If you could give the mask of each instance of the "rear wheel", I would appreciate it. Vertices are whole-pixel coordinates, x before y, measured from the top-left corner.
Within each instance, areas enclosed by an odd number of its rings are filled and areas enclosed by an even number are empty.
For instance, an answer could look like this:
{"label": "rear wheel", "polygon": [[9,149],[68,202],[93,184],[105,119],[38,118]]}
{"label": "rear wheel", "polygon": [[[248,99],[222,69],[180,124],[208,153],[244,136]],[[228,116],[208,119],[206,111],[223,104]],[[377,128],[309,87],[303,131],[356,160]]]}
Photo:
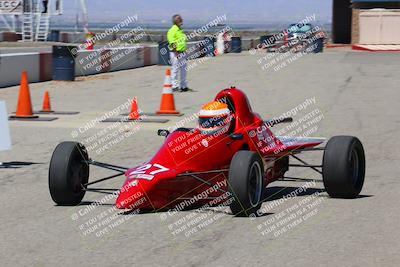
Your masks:
{"label": "rear wheel", "polygon": [[88,156],[86,149],[82,144],[75,142],[61,142],[55,149],[51,159],[49,171],[49,186],[50,194],[54,202],[59,205],[75,205],[79,204],[85,195],[84,186],[82,186],[88,182],[89,173]]}
{"label": "rear wheel", "polygon": [[362,144],[358,138],[351,136],[335,136],[330,139],[327,144],[324,152],[323,161],[323,166],[322,170],[323,174],[323,182],[328,195],[335,198],[356,198],[361,191],[363,186],[365,173],[365,159],[364,150]]}
{"label": "rear wheel", "polygon": [[258,211],[262,204],[264,189],[265,185],[264,178],[264,171],[262,159],[257,153],[249,151],[238,151],[232,159],[229,171],[229,191],[234,199],[230,206],[232,213],[237,216],[248,216]]}

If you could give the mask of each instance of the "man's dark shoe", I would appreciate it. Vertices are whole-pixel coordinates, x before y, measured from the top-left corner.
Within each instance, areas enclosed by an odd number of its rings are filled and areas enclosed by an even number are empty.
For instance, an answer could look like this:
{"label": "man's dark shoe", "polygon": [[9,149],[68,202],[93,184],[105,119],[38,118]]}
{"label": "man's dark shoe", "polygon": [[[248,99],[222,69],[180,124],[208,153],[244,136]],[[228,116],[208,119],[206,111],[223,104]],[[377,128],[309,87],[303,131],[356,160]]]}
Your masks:
{"label": "man's dark shoe", "polygon": [[186,87],[187,88],[181,88],[180,91],[183,92],[194,91],[190,89]]}
{"label": "man's dark shoe", "polygon": [[171,89],[173,90],[171,91],[176,92],[180,92],[180,89],[177,87]]}

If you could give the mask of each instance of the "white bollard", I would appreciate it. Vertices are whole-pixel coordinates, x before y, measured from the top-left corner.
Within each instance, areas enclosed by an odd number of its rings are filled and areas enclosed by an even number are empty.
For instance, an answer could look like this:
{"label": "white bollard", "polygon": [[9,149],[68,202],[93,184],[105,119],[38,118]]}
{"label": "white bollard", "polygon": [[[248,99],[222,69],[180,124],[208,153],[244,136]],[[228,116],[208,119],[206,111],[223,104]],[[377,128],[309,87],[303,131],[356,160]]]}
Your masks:
{"label": "white bollard", "polygon": [[0,151],[6,150],[10,150],[11,148],[11,141],[9,129],[7,112],[6,107],[5,101],[0,101]]}

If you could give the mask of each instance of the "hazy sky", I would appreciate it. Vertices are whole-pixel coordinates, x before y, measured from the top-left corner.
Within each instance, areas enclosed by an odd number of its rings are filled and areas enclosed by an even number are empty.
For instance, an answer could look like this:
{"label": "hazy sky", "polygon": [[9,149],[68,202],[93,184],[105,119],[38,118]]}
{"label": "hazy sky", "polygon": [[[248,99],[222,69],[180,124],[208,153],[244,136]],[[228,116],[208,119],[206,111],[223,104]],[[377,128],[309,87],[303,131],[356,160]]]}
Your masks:
{"label": "hazy sky", "polygon": [[[224,0],[140,0],[87,0],[90,21],[101,21],[118,20],[130,15],[137,14],[139,19],[143,21],[147,21],[151,20],[156,22],[169,21],[172,14],[180,13],[187,20],[202,21],[210,19],[218,15],[226,14],[229,21],[234,22],[260,22],[291,21],[303,18],[308,15],[316,14],[318,20],[326,21],[330,21],[332,0]],[[65,18],[74,18],[76,11],[75,0],[68,0],[64,2]]]}

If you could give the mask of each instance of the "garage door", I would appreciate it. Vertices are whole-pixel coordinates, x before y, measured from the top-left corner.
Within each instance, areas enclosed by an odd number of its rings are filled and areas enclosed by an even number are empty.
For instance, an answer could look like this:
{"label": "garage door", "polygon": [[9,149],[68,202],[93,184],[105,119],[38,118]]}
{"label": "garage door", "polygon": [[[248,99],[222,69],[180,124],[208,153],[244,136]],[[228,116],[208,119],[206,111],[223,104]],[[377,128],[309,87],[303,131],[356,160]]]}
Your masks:
{"label": "garage door", "polygon": [[359,20],[360,36],[359,40],[360,44],[400,44],[400,12],[386,11],[369,11],[360,13]]}
{"label": "garage door", "polygon": [[391,14],[387,13],[382,16],[382,27],[381,38],[381,42],[385,44],[400,44],[400,12],[394,12]]}

